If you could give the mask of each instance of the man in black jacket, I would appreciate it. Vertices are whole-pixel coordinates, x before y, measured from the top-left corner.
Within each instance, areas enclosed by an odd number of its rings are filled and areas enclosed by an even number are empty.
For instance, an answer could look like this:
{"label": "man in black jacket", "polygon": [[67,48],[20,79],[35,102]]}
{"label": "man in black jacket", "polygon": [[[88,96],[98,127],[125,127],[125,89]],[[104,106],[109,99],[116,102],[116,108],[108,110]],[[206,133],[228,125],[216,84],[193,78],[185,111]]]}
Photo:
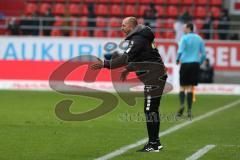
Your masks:
{"label": "man in black jacket", "polygon": [[160,123],[159,112],[159,108],[161,97],[166,81],[167,77],[166,70],[160,55],[154,45],[154,35],[150,28],[146,26],[142,25],[138,25],[137,21],[135,17],[128,17],[123,20],[122,25],[122,30],[126,35],[125,39],[128,43],[128,46],[124,53],[109,60],[105,60],[104,62],[99,61],[99,62],[91,66],[92,69],[96,69],[107,68],[112,69],[125,66],[125,72],[124,70],[121,76],[121,80],[125,80],[129,72],[135,71],[138,77],[145,85],[144,90],[144,96],[145,100],[144,105],[144,114],[145,112],[149,141],[139,152],[157,152],[164,147],[160,144],[159,135],[159,129]]}

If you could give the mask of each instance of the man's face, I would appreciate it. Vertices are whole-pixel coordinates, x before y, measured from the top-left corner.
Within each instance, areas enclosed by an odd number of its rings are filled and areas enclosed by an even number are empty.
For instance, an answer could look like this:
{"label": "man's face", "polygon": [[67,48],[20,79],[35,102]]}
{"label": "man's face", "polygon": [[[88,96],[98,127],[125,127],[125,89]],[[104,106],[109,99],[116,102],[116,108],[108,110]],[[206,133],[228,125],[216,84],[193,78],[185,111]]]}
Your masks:
{"label": "man's face", "polygon": [[184,28],[183,30],[185,34],[189,33],[190,31],[189,27],[188,29],[187,26],[185,23]]}
{"label": "man's face", "polygon": [[127,35],[130,33],[133,28],[134,27],[130,24],[132,23],[130,23],[126,20],[123,20],[121,30]]}

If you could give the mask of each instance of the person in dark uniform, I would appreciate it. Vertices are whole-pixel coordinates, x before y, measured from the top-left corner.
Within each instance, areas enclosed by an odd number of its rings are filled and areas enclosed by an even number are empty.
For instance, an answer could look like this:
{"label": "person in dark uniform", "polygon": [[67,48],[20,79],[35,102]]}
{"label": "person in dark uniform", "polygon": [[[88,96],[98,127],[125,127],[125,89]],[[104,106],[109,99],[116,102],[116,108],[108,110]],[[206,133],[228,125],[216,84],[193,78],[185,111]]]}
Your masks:
{"label": "person in dark uniform", "polygon": [[[98,63],[92,65],[91,68],[95,70],[96,69],[107,68],[112,69],[125,66],[125,69],[121,75],[121,79],[125,80],[128,72],[135,71],[138,77],[143,83],[145,85],[144,92],[144,110],[149,140],[147,144],[139,151],[142,152],[157,152],[163,148],[160,142],[159,135],[160,120],[159,115],[159,108],[161,97],[163,92],[167,77],[167,75],[165,67],[161,57],[158,51],[154,46],[154,35],[152,31],[149,27],[142,25],[138,25],[137,21],[135,17],[128,17],[123,20],[122,25],[122,30],[126,35],[125,39],[128,43],[128,46],[123,55],[116,56],[110,60],[104,60],[104,62],[99,61]],[[154,71],[155,69],[156,73],[151,75],[158,75],[156,76],[151,76],[149,79],[149,76],[142,76],[148,72],[145,71],[146,67],[149,72]],[[138,67],[142,65],[137,64],[142,63],[143,70],[139,69],[133,69]]]}
{"label": "person in dark uniform", "polygon": [[180,108],[177,114],[178,117],[182,116],[184,110],[185,92],[187,92],[188,117],[191,119],[192,117],[192,110],[193,95],[194,85],[195,87],[198,83],[199,75],[199,70],[200,66],[206,58],[205,45],[203,39],[198,35],[193,32],[194,30],[194,26],[192,23],[188,23],[184,25],[184,32],[185,34],[181,39],[179,43],[178,51],[177,64],[181,63],[180,74],[180,91],[179,95],[180,99]]}

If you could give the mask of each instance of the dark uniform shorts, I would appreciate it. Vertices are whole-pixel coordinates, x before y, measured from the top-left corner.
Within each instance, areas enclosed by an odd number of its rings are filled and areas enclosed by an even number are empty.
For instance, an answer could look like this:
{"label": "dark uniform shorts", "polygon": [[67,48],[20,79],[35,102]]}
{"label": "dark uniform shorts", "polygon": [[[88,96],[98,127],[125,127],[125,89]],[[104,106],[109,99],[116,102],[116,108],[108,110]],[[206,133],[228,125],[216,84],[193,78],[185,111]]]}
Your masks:
{"label": "dark uniform shorts", "polygon": [[181,64],[180,73],[180,85],[183,86],[195,85],[195,87],[198,83],[199,75],[200,66],[199,63],[195,62],[191,63],[183,63]]}

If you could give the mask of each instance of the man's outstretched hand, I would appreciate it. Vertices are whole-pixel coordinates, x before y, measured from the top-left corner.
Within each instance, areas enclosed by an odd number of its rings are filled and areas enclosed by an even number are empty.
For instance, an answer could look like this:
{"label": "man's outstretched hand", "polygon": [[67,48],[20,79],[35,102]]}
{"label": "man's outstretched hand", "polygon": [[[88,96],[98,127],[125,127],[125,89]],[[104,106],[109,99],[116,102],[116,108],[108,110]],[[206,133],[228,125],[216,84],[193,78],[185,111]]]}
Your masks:
{"label": "man's outstretched hand", "polygon": [[102,61],[100,59],[98,62],[90,66],[90,67],[92,70],[96,70],[104,68],[104,65]]}

